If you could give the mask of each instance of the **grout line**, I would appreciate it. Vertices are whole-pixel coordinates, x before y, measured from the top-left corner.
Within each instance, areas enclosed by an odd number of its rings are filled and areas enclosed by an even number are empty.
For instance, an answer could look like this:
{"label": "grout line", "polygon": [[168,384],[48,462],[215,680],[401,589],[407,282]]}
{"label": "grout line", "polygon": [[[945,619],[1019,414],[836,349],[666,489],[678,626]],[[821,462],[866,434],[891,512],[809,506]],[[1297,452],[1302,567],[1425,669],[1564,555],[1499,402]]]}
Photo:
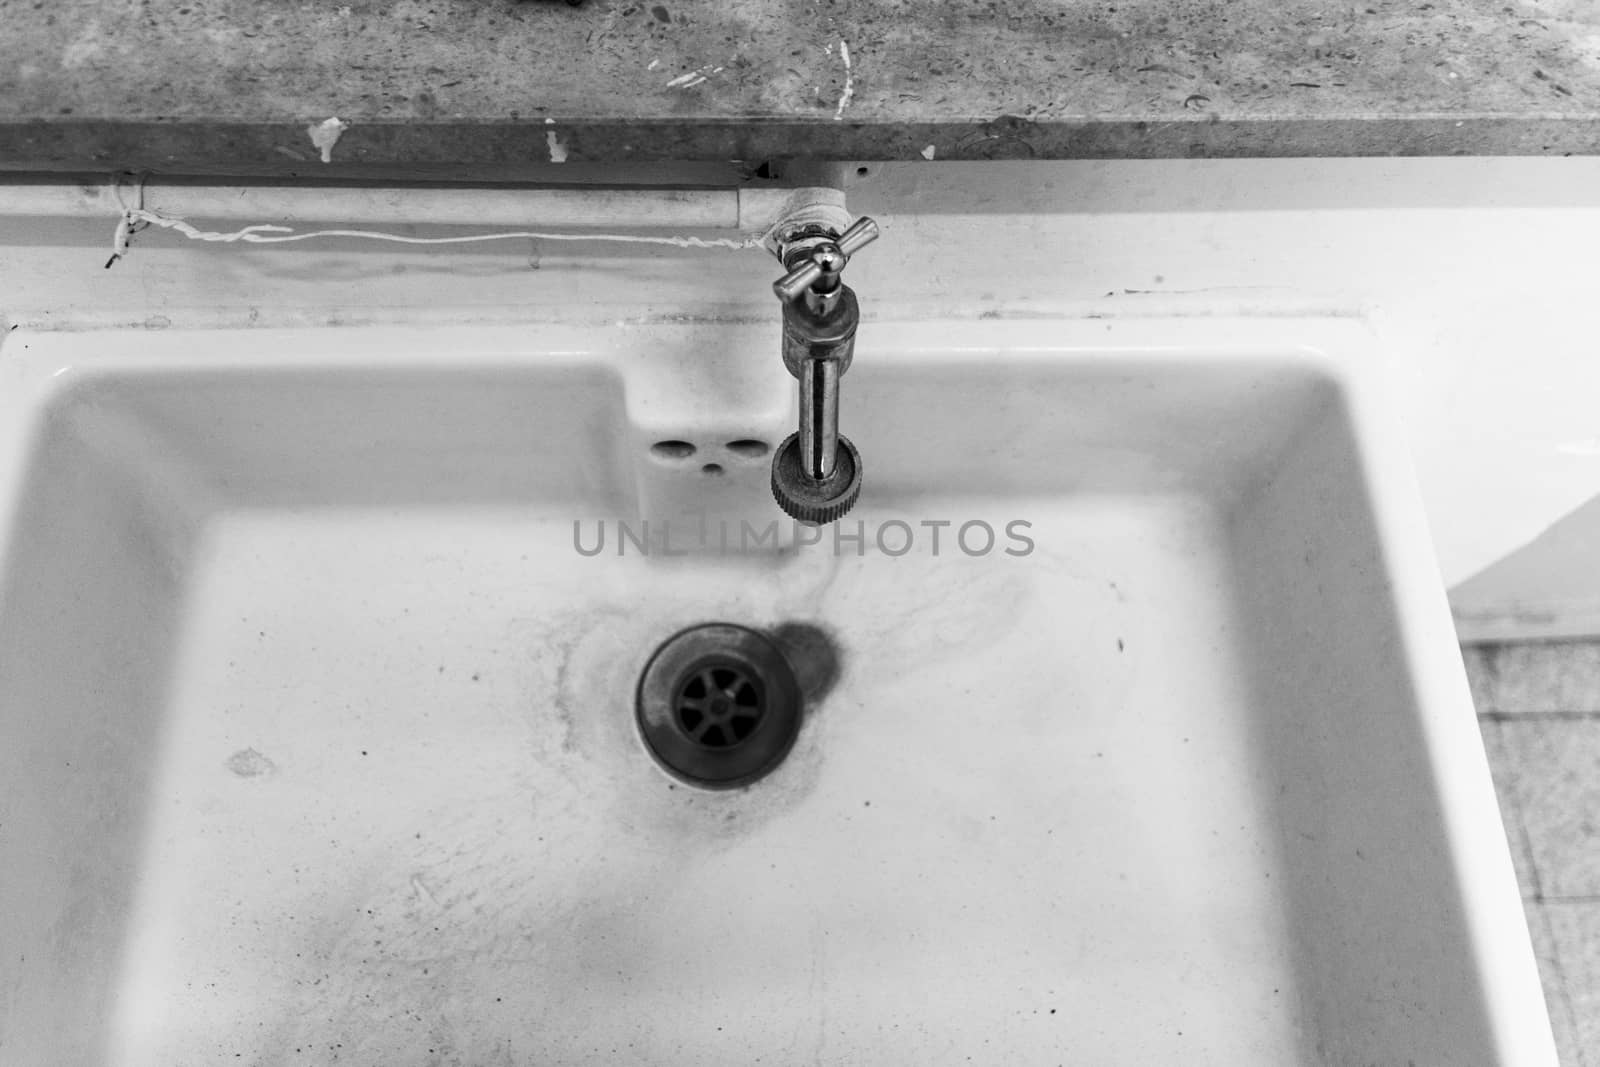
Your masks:
{"label": "grout line", "polygon": [[1477,713],[1479,719],[1500,723],[1520,721],[1600,721],[1600,710],[1569,710],[1503,711],[1496,710]]}
{"label": "grout line", "polygon": [[[1474,649],[1474,654],[1471,658],[1476,659],[1480,669],[1483,683],[1482,687],[1489,707],[1477,709],[1484,714],[1493,714],[1499,710],[1500,698],[1500,674],[1499,649],[1495,647],[1480,647]],[[1464,645],[1461,649],[1463,664],[1470,679],[1474,672],[1469,662],[1467,649]],[[1473,697],[1476,707],[1476,692]],[[1469,680],[1469,688],[1473,688]]]}

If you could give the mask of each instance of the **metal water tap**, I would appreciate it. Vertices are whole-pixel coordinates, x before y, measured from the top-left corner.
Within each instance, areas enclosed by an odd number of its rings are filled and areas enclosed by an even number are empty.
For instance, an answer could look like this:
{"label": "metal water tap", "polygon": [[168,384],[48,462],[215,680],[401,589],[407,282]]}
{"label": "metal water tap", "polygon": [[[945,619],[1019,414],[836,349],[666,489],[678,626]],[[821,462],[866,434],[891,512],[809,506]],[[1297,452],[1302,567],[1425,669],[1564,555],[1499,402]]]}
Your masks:
{"label": "metal water tap", "polygon": [[783,260],[789,273],[773,284],[774,291],[783,306],[782,354],[785,365],[799,383],[799,429],[779,445],[772,462],[772,491],[779,506],[793,519],[818,525],[833,522],[849,511],[860,494],[862,473],[861,457],[851,442],[838,433],[840,380],[851,364],[860,311],[855,293],[842,282],[842,272],[852,255],[877,238],[880,229],[872,219],[862,216],[840,235],[821,227],[791,235],[784,245]]}

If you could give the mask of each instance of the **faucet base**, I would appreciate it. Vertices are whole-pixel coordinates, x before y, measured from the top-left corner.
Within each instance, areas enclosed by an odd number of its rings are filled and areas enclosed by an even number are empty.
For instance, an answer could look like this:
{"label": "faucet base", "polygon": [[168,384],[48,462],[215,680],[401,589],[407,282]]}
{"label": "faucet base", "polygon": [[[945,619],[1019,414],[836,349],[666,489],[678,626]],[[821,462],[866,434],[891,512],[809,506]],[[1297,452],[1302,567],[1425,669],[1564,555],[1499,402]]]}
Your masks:
{"label": "faucet base", "polygon": [[822,479],[812,479],[807,474],[802,460],[799,433],[788,435],[776,451],[772,463],[772,492],[779,506],[790,517],[802,522],[823,525],[837,520],[852,508],[861,493],[862,467],[859,453],[849,439],[839,435],[834,466],[830,475]]}

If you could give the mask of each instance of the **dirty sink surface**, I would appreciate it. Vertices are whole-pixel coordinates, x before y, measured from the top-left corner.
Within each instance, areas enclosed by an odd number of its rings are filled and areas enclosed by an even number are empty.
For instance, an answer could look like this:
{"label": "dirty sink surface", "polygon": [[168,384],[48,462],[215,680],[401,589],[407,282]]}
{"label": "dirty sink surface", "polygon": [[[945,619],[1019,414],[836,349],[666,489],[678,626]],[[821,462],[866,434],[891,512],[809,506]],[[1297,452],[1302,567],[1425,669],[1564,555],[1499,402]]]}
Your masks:
{"label": "dirty sink surface", "polygon": [[[485,340],[483,357],[394,356],[395,345],[179,336],[153,344],[37,336],[9,367],[15,458],[0,483],[14,514],[0,578],[0,782],[6,815],[0,834],[0,1044],[18,1063],[490,1064],[987,1062],[1174,1063],[1470,1062],[1516,1029],[1486,1012],[1481,933],[1463,871],[1510,872],[1452,846],[1452,795],[1433,773],[1440,734],[1411,652],[1418,626],[1385,567],[1384,492],[1371,488],[1357,445],[1365,415],[1321,357],[1250,335],[1179,351],[1127,323],[1077,343],[907,332],[847,378],[845,424],[866,458],[867,492],[842,529],[865,540],[730,553],[700,547],[668,558],[619,541],[616,524],[704,506],[720,521],[772,522],[765,459],[727,441],[779,441],[793,416],[786,377],[735,376],[715,409],[652,383],[676,335],[653,337],[655,365],[631,361],[639,338],[602,330],[528,351],[526,335]],[[706,621],[814,629],[828,661],[792,754],[749,789],[710,793],[675,780],[651,760],[633,722],[635,684],[653,649],[681,628]],[[996,531],[993,549],[969,554],[955,535],[969,521]],[[661,439],[696,444],[689,460],[650,450]]]}

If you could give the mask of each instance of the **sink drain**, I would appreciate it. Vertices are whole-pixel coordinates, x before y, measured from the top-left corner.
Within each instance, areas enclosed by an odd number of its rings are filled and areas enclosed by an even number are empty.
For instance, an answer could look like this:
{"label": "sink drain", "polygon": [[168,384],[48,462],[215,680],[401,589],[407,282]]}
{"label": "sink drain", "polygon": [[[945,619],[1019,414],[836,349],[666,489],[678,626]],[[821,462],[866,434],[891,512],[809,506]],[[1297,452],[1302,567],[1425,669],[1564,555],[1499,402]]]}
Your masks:
{"label": "sink drain", "polygon": [[760,681],[732,663],[707,664],[683,683],[674,701],[678,725],[685,734],[703,746],[714,749],[731,748],[743,743],[755,732],[766,710]]}
{"label": "sink drain", "polygon": [[715,623],[694,627],[671,638],[655,652],[640,679],[636,713],[646,745],[665,768],[684,781],[709,788],[731,788],[752,782],[772,770],[787,754],[799,729],[802,697],[788,660],[769,639],[754,630],[730,624]]}

